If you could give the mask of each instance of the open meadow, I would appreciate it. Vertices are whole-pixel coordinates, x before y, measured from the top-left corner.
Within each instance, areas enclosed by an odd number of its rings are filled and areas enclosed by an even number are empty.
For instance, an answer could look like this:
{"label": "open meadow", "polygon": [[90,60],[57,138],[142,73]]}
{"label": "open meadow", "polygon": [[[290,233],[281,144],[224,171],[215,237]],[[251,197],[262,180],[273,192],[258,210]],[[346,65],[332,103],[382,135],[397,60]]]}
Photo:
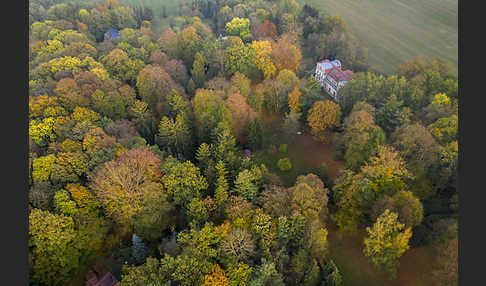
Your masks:
{"label": "open meadow", "polygon": [[[302,5],[307,3],[327,14],[341,16],[349,23],[350,29],[368,48],[369,60],[371,65],[381,71],[389,74],[395,72],[397,67],[405,61],[415,57],[421,56],[429,59],[436,58],[450,61],[455,72],[458,70],[458,0],[430,0],[426,1],[412,0],[296,0]],[[120,2],[134,6],[141,6],[152,7],[155,15],[154,32],[159,32],[168,25],[168,18],[162,18],[163,7],[165,6],[167,15],[176,15],[180,3],[190,3],[190,0],[121,0]]]}
{"label": "open meadow", "polygon": [[152,30],[157,34],[161,33],[163,30],[169,26],[168,18],[163,18],[163,8],[165,7],[167,16],[173,15],[174,16],[178,14],[178,9],[180,4],[191,3],[191,0],[120,0],[121,3],[135,7],[139,6],[144,7],[149,7],[153,9],[154,14],[153,25]]}
{"label": "open meadow", "polygon": [[306,3],[330,15],[341,15],[349,24],[350,31],[363,40],[368,49],[369,61],[371,65],[386,73],[395,72],[397,67],[405,61],[418,56],[424,57],[428,59],[435,58],[449,60],[456,74],[458,67],[458,0],[429,0],[425,1],[419,0],[298,0],[302,5]]}

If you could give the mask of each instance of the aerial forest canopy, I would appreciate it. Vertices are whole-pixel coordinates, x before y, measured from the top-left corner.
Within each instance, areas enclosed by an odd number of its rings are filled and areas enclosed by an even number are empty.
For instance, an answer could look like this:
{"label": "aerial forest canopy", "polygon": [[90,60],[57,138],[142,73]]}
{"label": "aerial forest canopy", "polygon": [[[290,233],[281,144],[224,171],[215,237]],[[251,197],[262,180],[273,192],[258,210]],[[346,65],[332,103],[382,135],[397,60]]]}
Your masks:
{"label": "aerial forest canopy", "polygon": [[[458,195],[456,184],[458,149],[458,80],[447,61],[416,58],[402,64],[395,74],[386,75],[368,68],[366,47],[351,34],[345,20],[291,0],[196,0],[180,6],[173,15],[155,13],[150,7],[128,6],[115,0],[97,1],[35,0],[29,2],[29,258],[31,285],[82,285],[92,276],[95,263],[107,265],[124,285],[341,285],[346,278],[330,255],[329,228],[334,224],[340,232],[367,232],[362,244],[362,254],[391,279],[396,278],[400,257],[412,247],[431,246],[441,250],[434,274],[436,281],[457,284],[457,219]],[[325,166],[304,169],[291,155],[291,138],[302,132],[332,147],[333,159],[344,165],[334,179]],[[352,78],[339,92],[340,100],[335,103],[314,78],[315,63],[324,59],[339,59],[344,67],[355,72]],[[156,33],[153,24],[167,19],[165,28]],[[278,163],[264,159],[270,154],[280,154]]]}

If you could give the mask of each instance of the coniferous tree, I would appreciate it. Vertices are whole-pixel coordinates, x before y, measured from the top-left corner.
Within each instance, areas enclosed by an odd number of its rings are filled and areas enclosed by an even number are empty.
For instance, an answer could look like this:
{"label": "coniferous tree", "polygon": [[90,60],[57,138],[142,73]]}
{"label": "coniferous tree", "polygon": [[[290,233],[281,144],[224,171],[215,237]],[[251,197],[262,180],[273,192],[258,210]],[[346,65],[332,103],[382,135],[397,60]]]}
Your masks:
{"label": "coniferous tree", "polygon": [[132,237],[132,242],[131,253],[137,263],[138,264],[144,264],[147,257],[147,249],[141,238],[139,237],[135,234],[133,234]]}

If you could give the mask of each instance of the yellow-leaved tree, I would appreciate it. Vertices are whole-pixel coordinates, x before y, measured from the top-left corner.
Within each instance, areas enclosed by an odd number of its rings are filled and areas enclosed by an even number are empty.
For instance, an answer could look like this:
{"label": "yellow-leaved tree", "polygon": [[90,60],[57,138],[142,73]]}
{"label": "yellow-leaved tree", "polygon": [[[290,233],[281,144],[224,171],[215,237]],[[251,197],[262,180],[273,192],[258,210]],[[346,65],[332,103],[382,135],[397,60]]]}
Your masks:
{"label": "yellow-leaved tree", "polygon": [[272,49],[272,44],[268,41],[252,41],[251,47],[255,53],[255,64],[257,68],[263,72],[265,79],[269,79],[275,76],[277,68],[273,62],[271,57]]}
{"label": "yellow-leaved tree", "polygon": [[291,109],[298,113],[301,111],[299,97],[300,99],[301,93],[296,85],[296,87],[292,90],[292,92],[288,94],[288,104]]}
{"label": "yellow-leaved tree", "polygon": [[207,275],[205,276],[205,280],[202,286],[228,286],[230,285],[228,279],[225,274],[225,272],[218,264],[214,264],[213,267],[214,271],[211,275]]}
{"label": "yellow-leaved tree", "polygon": [[311,128],[311,133],[322,141],[328,141],[329,139],[326,132],[329,128],[335,127],[339,125],[341,120],[341,110],[338,104],[328,100],[324,101],[316,101],[313,106],[309,111],[309,114],[307,120],[308,124]]}
{"label": "yellow-leaved tree", "polygon": [[391,279],[395,278],[397,269],[399,265],[399,261],[398,260],[409,247],[408,242],[412,234],[411,228],[405,228],[405,225],[399,222],[397,214],[386,209],[384,213],[379,216],[372,228],[367,227],[368,236],[364,242],[365,246],[364,250],[364,254],[370,258],[373,263],[388,274]]}

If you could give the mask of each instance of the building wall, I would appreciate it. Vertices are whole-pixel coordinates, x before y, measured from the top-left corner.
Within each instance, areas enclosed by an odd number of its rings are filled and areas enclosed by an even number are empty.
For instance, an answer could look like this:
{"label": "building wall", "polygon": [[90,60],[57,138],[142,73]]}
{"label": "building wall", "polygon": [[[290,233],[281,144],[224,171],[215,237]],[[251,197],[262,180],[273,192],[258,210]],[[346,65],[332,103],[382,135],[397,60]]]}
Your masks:
{"label": "building wall", "polygon": [[[329,77],[328,79],[323,71],[321,71],[320,65],[316,65],[315,77],[318,82],[320,82],[322,88],[333,98],[337,101],[337,95],[339,88],[343,86],[346,82],[340,82],[338,83]],[[331,82],[336,85],[337,89],[327,82],[326,83],[326,78]]]}

